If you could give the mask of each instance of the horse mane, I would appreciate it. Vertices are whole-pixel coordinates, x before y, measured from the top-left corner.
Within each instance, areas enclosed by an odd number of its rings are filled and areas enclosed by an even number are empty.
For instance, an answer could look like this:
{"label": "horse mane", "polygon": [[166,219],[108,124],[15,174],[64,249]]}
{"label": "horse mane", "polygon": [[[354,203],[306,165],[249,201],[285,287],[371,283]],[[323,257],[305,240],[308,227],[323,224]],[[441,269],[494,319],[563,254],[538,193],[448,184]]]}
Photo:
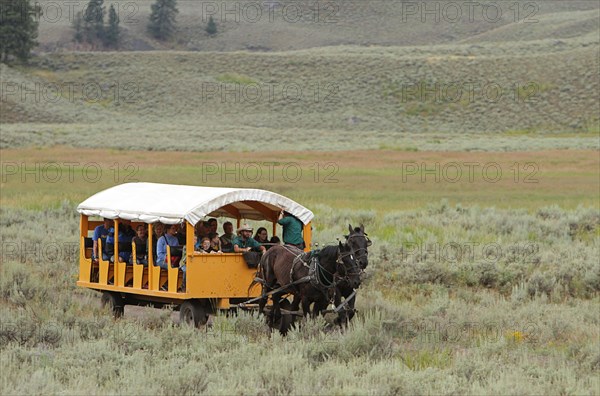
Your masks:
{"label": "horse mane", "polygon": [[330,246],[326,246],[320,250],[319,255],[320,258],[326,257],[332,259],[337,259],[338,247],[338,245],[328,245]]}

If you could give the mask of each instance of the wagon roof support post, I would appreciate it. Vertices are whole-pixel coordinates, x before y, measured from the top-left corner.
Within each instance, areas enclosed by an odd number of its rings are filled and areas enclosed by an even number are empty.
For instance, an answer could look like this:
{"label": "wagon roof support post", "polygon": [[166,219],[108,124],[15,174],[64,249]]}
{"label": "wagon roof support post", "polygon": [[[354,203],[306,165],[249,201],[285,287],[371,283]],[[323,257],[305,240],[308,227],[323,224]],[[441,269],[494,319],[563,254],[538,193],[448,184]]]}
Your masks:
{"label": "wagon roof support post", "polygon": [[150,268],[153,268],[150,266],[154,265],[154,250],[152,247],[152,229],[154,228],[151,223],[149,224],[148,225],[148,244],[145,246],[148,246],[148,273],[150,272]]}
{"label": "wagon roof support post", "polygon": [[80,219],[80,236],[85,238],[88,237],[89,227],[89,225],[88,216],[84,214],[81,214]]}
{"label": "wagon roof support post", "polygon": [[114,233],[113,240],[114,252],[113,250],[114,256],[114,261],[113,265],[114,271],[114,283],[117,284],[117,279],[119,279],[119,271],[118,267],[119,257],[119,249],[118,251],[119,245],[118,235],[119,231],[119,222],[117,217],[113,222],[114,226]]}
{"label": "wagon roof support post", "polygon": [[[185,220],[186,234],[186,255],[189,257],[193,256],[194,248],[193,237],[194,239],[194,231],[195,231],[194,227],[190,222],[186,221]],[[189,263],[189,258],[188,261]]]}

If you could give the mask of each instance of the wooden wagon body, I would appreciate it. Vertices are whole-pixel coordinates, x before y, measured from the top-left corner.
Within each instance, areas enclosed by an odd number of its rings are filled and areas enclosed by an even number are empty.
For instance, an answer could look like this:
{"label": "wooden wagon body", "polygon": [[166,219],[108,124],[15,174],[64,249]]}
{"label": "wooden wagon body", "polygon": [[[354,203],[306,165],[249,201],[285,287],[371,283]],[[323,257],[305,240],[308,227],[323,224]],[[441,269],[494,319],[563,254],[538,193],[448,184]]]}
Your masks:
{"label": "wooden wagon body", "polygon": [[[241,253],[203,254],[194,252],[194,235],[196,223],[209,217],[234,219],[238,228],[244,220],[268,221],[272,223],[272,235],[276,235],[278,215],[281,210],[289,212],[303,223],[303,235],[308,251],[311,245],[311,222],[314,213],[287,197],[266,190],[233,188],[221,188],[145,183],[126,183],[97,193],[79,205],[77,209],[80,214],[79,286],[104,292],[103,302],[110,304],[116,314],[122,313],[125,304],[171,304],[185,308],[185,315],[197,314],[201,324],[207,314],[219,309],[228,309],[240,302],[259,295],[260,287],[249,289],[257,270],[248,266]],[[119,243],[114,243],[114,262],[103,260],[101,253],[97,261],[92,259],[91,236],[95,228],[103,223],[101,218],[114,219],[114,234],[116,239],[119,233],[119,220],[130,220],[134,229],[139,224],[148,224],[148,266],[136,262],[136,245],[132,244],[133,264],[118,261]],[[181,290],[182,272],[179,268],[169,265],[167,270],[154,265],[152,239],[153,225],[159,222],[166,224],[180,224],[186,228],[186,290]]]}

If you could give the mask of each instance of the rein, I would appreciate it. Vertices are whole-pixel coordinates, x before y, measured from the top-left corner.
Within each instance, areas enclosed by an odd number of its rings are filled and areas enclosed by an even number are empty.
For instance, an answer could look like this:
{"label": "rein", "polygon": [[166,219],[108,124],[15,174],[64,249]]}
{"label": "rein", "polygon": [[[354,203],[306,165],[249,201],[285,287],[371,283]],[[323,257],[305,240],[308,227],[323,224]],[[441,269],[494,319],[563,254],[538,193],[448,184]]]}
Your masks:
{"label": "rein", "polygon": [[[314,268],[314,280],[313,285],[320,289],[324,293],[326,294],[327,290],[336,287],[340,280],[344,280],[348,279],[352,275],[360,274],[358,273],[344,271],[346,275],[341,276],[340,266],[345,267],[343,260],[345,257],[352,256],[352,253],[341,253],[339,247],[337,249],[337,257],[335,262],[336,266],[335,272],[331,272],[322,265],[318,259],[314,261],[315,268]],[[311,258],[311,265],[303,261],[303,265],[309,268],[310,274],[313,260]]]}

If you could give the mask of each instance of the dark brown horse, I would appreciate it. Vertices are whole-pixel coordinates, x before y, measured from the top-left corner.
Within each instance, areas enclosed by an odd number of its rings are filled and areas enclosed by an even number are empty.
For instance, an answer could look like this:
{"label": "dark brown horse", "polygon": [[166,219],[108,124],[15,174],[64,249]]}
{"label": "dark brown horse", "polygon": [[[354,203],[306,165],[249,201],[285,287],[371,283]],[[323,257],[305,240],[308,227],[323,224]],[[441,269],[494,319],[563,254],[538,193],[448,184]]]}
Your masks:
{"label": "dark brown horse", "polygon": [[[342,302],[342,298],[344,298],[344,306],[340,311],[336,323],[341,325],[345,324],[351,320],[355,314],[356,290],[361,284],[351,284],[342,278],[336,285],[334,292],[334,306],[339,307]],[[349,234],[345,236],[346,242],[359,265],[361,272],[368,266],[368,248],[372,243],[364,231],[364,227],[361,223],[360,226],[355,228],[349,225]],[[324,311],[329,303],[329,299],[323,299],[321,295],[309,292],[304,295],[302,303],[303,309],[307,309],[312,303],[313,307],[310,315],[315,316]]]}
{"label": "dark brown horse", "polygon": [[[354,228],[349,224],[349,234],[345,236],[348,244],[350,247],[362,271],[364,271],[368,265],[368,247],[371,246],[371,242],[364,230],[364,225],[360,223],[359,227]],[[347,302],[345,306],[341,311],[337,320],[339,324],[343,325],[350,321],[355,314],[356,293],[353,293],[357,287],[354,287],[346,282],[343,281],[338,283],[335,295],[335,307],[339,306],[341,303],[342,296]]]}
{"label": "dark brown horse", "polygon": [[[337,283],[343,281],[357,288],[360,282],[360,270],[349,245],[340,243],[336,246],[328,246],[318,251],[310,252],[308,263],[302,260],[303,252],[298,249],[287,246],[274,246],[263,255],[257,272],[257,276],[262,284],[264,297],[259,301],[259,308],[262,313],[268,300],[266,293],[282,287],[286,288],[272,295],[273,305],[271,312],[267,316],[267,322],[272,327],[279,323],[279,329],[283,335],[289,330],[290,320],[283,320],[281,313],[282,296],[289,293],[295,296],[290,310],[297,311],[301,301],[305,298],[309,301],[329,301],[328,296]],[[318,259],[311,270],[311,255],[317,255]]]}

